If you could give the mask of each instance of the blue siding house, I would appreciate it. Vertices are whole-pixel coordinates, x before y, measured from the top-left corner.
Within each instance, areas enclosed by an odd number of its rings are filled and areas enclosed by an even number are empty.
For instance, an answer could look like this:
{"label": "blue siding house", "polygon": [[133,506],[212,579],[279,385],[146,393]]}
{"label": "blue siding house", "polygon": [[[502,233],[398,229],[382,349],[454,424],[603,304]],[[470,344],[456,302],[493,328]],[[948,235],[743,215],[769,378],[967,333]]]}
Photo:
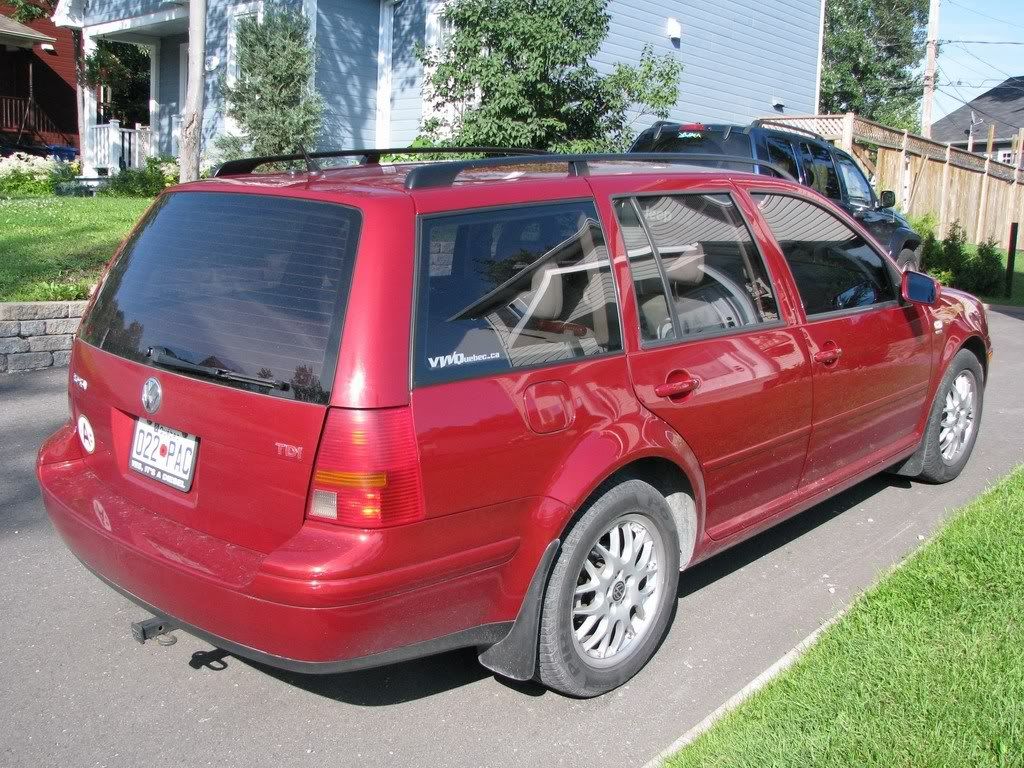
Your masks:
{"label": "blue siding house", "polygon": [[[636,61],[645,44],[679,58],[684,65],[679,100],[671,114],[672,120],[745,123],[754,118],[777,113],[804,114],[816,112],[819,84],[824,1],[818,0],[610,0],[610,32],[593,64],[607,72],[618,61]],[[414,53],[417,45],[437,43],[444,0],[284,0],[308,17],[317,57],[316,86],[326,105],[321,147],[404,146],[415,137],[428,109],[422,95],[423,73]],[[148,154],[177,154],[186,77],[188,7],[186,0],[59,0],[54,19],[58,25],[81,28],[86,51],[102,39],[140,43],[151,49],[150,124],[128,127],[98,120],[95,98],[86,92],[83,159],[89,172],[115,172],[120,165],[136,165]],[[207,147],[218,134],[238,130],[225,115],[217,83],[236,76],[235,36],[239,19],[263,13],[264,0],[208,0],[204,133]]]}

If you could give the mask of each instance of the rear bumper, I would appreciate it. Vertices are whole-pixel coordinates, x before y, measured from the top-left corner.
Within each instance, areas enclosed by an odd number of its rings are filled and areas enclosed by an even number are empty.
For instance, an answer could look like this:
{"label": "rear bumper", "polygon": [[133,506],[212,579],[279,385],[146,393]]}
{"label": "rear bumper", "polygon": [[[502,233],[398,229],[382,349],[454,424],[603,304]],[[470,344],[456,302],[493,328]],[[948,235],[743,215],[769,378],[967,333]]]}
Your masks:
{"label": "rear bumper", "polygon": [[473,511],[383,531],[352,531],[322,524],[307,524],[277,551],[265,555],[221,540],[125,502],[79,459],[37,465],[44,503],[54,526],[77,558],[101,579],[149,611],[226,650],[274,666],[302,672],[335,672],[386,664],[458,647],[491,645],[508,634],[544,549],[546,533],[524,539],[510,533],[529,530],[537,515],[557,517],[552,500],[526,500],[495,510]]}

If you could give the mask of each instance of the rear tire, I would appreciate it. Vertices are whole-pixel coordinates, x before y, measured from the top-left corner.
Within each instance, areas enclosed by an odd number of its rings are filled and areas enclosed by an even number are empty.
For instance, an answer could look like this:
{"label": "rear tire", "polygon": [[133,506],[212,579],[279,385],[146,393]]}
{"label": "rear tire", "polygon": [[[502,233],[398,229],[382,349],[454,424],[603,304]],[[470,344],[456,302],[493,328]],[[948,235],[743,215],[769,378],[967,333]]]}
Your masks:
{"label": "rear tire", "polygon": [[896,262],[901,271],[920,271],[921,267],[921,258],[918,252],[909,248],[904,248],[897,257]]}
{"label": "rear tire", "polygon": [[676,603],[679,572],[679,542],[671,511],[665,497],[647,482],[630,479],[611,487],[595,500],[567,534],[548,583],[542,608],[537,677],[544,685],[569,696],[587,698],[606,693],[631,679],[652,657],[668,629]]}
{"label": "rear tire", "polygon": [[944,483],[954,479],[960,474],[970,457],[979,432],[984,396],[984,374],[979,359],[969,350],[961,349],[950,363],[936,391],[922,445],[918,450],[922,452],[922,468],[916,479],[934,483]]}

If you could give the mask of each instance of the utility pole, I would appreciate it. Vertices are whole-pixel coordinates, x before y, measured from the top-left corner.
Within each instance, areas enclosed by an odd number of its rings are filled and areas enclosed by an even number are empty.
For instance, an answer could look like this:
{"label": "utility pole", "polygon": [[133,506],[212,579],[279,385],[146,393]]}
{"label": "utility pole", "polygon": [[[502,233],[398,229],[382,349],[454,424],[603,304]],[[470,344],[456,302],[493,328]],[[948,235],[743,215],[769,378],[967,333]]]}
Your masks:
{"label": "utility pole", "polygon": [[983,122],[977,119],[974,110],[971,110],[971,120],[968,133],[968,138],[967,151],[973,154],[974,148],[974,142],[975,128]]}
{"label": "utility pole", "polygon": [[931,127],[936,78],[938,48],[939,13],[940,0],[930,0],[926,50],[926,68],[924,76],[924,86],[921,123],[922,135],[926,138],[931,138]]}

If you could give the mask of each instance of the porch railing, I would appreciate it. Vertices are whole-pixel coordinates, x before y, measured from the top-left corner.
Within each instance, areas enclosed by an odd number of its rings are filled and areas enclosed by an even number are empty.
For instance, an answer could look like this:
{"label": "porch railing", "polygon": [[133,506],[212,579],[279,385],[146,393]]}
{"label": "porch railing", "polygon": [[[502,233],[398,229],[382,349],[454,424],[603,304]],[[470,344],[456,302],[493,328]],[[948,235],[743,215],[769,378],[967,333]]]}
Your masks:
{"label": "porch railing", "polygon": [[105,124],[92,126],[88,129],[90,134],[89,147],[91,166],[97,169],[105,169],[108,175],[114,175],[124,168],[138,168],[143,166],[151,154],[152,144],[152,131],[150,127],[137,124],[135,128],[122,128],[119,121],[112,120]]}
{"label": "porch railing", "polygon": [[53,144],[72,144],[76,143],[74,134],[62,130],[46,111],[35,102],[30,103],[26,97],[0,96],[0,132],[15,133],[24,129],[23,139],[29,143],[34,139]]}

